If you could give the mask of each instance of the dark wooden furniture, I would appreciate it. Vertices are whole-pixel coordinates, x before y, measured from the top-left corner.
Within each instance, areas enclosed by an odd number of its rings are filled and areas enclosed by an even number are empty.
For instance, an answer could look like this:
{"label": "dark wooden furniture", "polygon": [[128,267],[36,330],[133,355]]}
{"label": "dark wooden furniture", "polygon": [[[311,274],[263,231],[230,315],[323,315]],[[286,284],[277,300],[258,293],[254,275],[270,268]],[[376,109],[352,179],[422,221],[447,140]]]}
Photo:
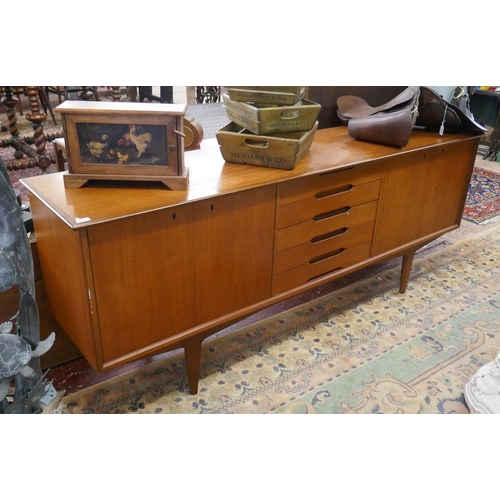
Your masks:
{"label": "dark wooden furniture", "polygon": [[[15,160],[6,164],[6,168],[15,170],[37,166],[44,171],[55,161],[54,157],[46,153],[46,144],[47,138],[43,129],[43,123],[47,117],[46,112],[42,106],[39,98],[41,88],[37,86],[19,87],[9,87],[0,87],[0,103],[6,107],[7,111],[8,127],[11,137],[0,144],[0,147],[12,147],[16,149]],[[21,90],[27,94],[30,106],[30,112],[26,114],[26,118],[33,126],[33,137],[21,138],[17,125],[17,118],[16,114],[19,104],[19,100],[17,95],[21,93]]]}
{"label": "dark wooden furniture", "polygon": [[202,342],[206,337],[266,307],[367,266],[397,256],[403,257],[400,291],[405,292],[415,251],[434,239],[459,227],[480,138],[459,134],[439,136],[427,131],[414,131],[408,145],[401,149],[352,140],[344,126],[319,130],[309,152],[293,171],[224,163],[216,143],[185,154],[191,177],[188,191],[170,191],[163,187],[126,187],[96,186],[65,190],[62,172],[22,180],[29,190],[38,247],[50,311],[96,371],[103,371],[147,356],[181,347],[185,349],[191,393],[197,392]]}
{"label": "dark wooden furniture", "polygon": [[500,92],[481,90],[475,90],[471,97],[471,108],[476,118],[488,124],[493,129],[489,138],[481,140],[480,144],[485,146],[487,150],[482,158],[492,161],[496,161],[500,151]]}
{"label": "dark wooden furniture", "polygon": [[160,96],[154,95],[152,86],[138,86],[139,100],[141,103],[145,100],[153,101],[163,103],[173,103],[173,86],[160,86]]}

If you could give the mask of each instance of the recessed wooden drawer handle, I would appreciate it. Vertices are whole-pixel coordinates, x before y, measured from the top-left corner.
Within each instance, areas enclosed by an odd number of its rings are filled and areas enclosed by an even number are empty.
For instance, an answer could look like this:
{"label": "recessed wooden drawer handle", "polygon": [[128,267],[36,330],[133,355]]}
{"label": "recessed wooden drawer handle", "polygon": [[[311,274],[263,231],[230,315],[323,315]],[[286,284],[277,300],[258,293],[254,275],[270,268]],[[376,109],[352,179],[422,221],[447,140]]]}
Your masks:
{"label": "recessed wooden drawer handle", "polygon": [[340,209],[339,209],[315,216],[312,220],[317,222],[328,218],[337,216],[345,214],[349,212],[351,208],[351,207],[347,206]]}
{"label": "recessed wooden drawer handle", "polygon": [[315,195],[315,198],[320,199],[331,196],[339,194],[348,192],[352,190],[354,186],[351,184],[347,184],[349,185],[345,185],[319,192]]}
{"label": "recessed wooden drawer handle", "polygon": [[338,172],[343,172],[347,170],[351,170],[355,167],[346,167],[348,168],[344,168],[329,172],[319,174],[321,177],[333,175],[340,173]]}
{"label": "recessed wooden drawer handle", "polygon": [[345,234],[349,229],[345,227],[331,232],[320,235],[315,237],[310,240],[311,243],[316,243]]}
{"label": "recessed wooden drawer handle", "polygon": [[323,276],[342,270],[342,267],[337,267],[337,268],[330,270],[326,272],[310,278],[306,281],[309,282],[315,280]]}
{"label": "recessed wooden drawer handle", "polygon": [[345,252],[345,248],[341,248],[324,254],[313,258],[308,261],[308,264],[314,264],[332,257],[340,255]]}

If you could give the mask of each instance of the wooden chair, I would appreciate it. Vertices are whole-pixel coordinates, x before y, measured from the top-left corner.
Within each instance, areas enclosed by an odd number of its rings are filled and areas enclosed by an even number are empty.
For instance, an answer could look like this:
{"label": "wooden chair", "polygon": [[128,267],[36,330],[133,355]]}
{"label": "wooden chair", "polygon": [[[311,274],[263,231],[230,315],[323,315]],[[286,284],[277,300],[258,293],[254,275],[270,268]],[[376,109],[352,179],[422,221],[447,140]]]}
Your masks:
{"label": "wooden chair", "polygon": [[[55,125],[57,126],[57,121],[54,114],[46,88],[48,87],[39,87],[38,93],[38,97],[41,104],[45,113],[49,112]],[[14,95],[18,98],[17,107],[20,116],[24,116],[23,108],[22,97],[27,95],[27,87],[12,87]]]}
{"label": "wooden chair", "polygon": [[66,155],[66,151],[64,138],[56,138],[53,142],[54,148],[54,152],[56,165],[59,172],[63,172],[66,168],[65,165],[67,161]]}

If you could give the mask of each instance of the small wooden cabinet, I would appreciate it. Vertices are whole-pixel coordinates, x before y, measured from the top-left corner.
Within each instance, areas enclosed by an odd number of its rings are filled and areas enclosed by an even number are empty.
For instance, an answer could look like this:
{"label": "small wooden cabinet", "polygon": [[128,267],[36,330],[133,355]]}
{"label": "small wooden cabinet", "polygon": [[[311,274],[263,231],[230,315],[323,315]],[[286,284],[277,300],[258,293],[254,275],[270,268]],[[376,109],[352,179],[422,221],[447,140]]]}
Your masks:
{"label": "small wooden cabinet", "polygon": [[185,161],[191,172],[188,191],[170,191],[163,186],[119,187],[100,185],[65,190],[62,172],[22,180],[29,190],[39,254],[50,311],[97,372],[177,347],[185,348],[191,392],[196,393],[202,339],[247,316],[284,299],[384,259],[403,255],[401,291],[405,289],[415,251],[430,241],[459,226],[480,137],[455,134],[440,135],[423,131],[414,131],[407,147],[399,149],[353,140],[345,127],[319,130],[309,152],[293,171],[224,163],[215,141],[199,150],[186,153]]}

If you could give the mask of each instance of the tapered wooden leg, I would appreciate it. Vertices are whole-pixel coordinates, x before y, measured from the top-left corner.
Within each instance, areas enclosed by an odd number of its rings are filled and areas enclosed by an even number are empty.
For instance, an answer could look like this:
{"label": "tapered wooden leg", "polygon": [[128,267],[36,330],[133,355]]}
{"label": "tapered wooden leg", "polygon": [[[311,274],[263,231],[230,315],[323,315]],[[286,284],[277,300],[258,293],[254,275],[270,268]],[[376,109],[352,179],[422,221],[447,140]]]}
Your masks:
{"label": "tapered wooden leg", "polygon": [[401,273],[399,293],[404,294],[406,291],[407,285],[408,283],[413,261],[416,252],[416,248],[403,256],[402,268]]}
{"label": "tapered wooden leg", "polygon": [[201,345],[204,337],[198,337],[194,336],[187,339],[183,344],[184,349],[188,375],[188,380],[190,388],[190,393],[193,395],[197,394],[200,368],[201,354]]}

